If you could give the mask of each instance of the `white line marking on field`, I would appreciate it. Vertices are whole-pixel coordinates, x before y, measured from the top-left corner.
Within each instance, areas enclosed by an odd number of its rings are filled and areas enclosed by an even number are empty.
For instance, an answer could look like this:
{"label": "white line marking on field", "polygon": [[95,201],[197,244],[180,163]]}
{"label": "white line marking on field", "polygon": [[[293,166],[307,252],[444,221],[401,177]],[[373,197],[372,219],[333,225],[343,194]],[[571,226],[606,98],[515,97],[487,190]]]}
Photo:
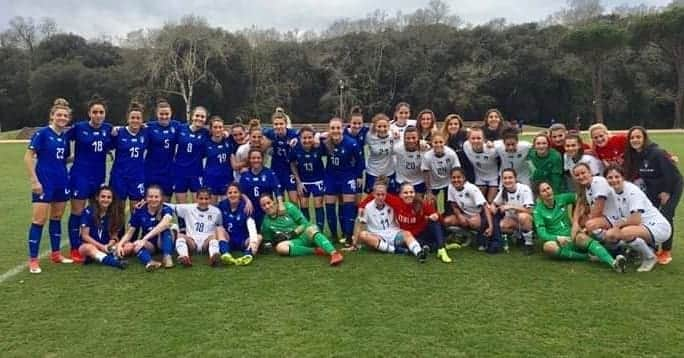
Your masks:
{"label": "white line marking on field", "polygon": [[[0,275],[0,284],[1,284],[8,280],[17,275],[28,268],[28,257],[26,262],[15,267]],[[47,257],[51,252],[51,250],[47,250],[40,254],[38,258],[43,259]],[[65,241],[60,247],[60,250],[67,246]]]}

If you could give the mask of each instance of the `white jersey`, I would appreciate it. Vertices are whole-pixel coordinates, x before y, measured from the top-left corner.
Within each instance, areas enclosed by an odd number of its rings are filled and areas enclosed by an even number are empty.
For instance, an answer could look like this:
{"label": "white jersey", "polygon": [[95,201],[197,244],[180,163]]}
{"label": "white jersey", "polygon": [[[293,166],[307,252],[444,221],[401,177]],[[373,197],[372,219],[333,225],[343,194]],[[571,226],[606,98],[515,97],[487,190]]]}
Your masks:
{"label": "white jersey", "polygon": [[448,201],[451,202],[456,203],[461,210],[466,214],[471,216],[480,214],[482,206],[484,206],[487,202],[479,188],[472,183],[466,182],[461,190],[457,190],[452,184],[449,184],[447,196]]}
{"label": "white jersey", "polygon": [[590,185],[586,190],[585,197],[590,206],[590,208],[594,206],[596,201],[600,198],[605,198],[605,202],[604,206],[603,215],[612,223],[616,222],[620,217],[618,206],[617,196],[615,192],[604,177],[594,176]]}
{"label": "white jersey", "polygon": [[395,173],[394,162],[392,155],[394,140],[390,134],[383,138],[380,137],[370,132],[366,133],[365,142],[368,147],[368,155],[366,161],[366,172],[371,175],[378,177],[379,176],[389,176]]}
{"label": "white jersey", "polygon": [[622,193],[615,192],[618,199],[619,211],[622,218],[627,218],[631,213],[640,212],[642,222],[645,223],[650,221],[655,222],[668,222],[662,214],[652,203],[641,189],[636,185],[625,180]]}
{"label": "white jersey", "polygon": [[601,160],[592,155],[584,154],[582,156],[577,162],[571,156],[566,153],[564,156],[564,170],[571,172],[575,165],[579,163],[584,163],[588,165],[591,171],[593,176],[603,176],[604,166]]}
{"label": "white jersey", "polygon": [[393,243],[396,236],[400,233],[400,229],[395,217],[394,210],[389,205],[385,204],[382,208],[378,208],[375,199],[364,206],[363,220],[366,222],[366,227],[369,232],[379,236],[388,242]]}
{"label": "white jersey", "polygon": [[488,148],[487,145],[483,145],[483,150],[480,152],[476,152],[469,141],[466,141],[463,145],[463,150],[466,155],[472,164],[474,169],[476,184],[492,186],[498,182],[499,173],[498,168],[498,155],[495,148]]}
{"label": "white jersey", "polygon": [[403,141],[404,133],[405,129],[409,126],[416,126],[417,121],[413,119],[409,119],[406,121],[406,125],[402,126],[398,126],[396,125],[396,121],[392,121],[390,125],[390,133],[394,138],[395,132],[399,135],[397,140],[402,141]]}
{"label": "white jersey", "polygon": [[394,156],[396,172],[396,182],[400,184],[407,183],[414,185],[420,184],[424,182],[423,172],[421,168],[423,155],[419,149],[412,151],[407,151],[403,142],[397,142],[394,146],[393,152]]}
{"label": "white jersey", "polygon": [[208,237],[215,234],[218,227],[222,226],[222,216],[220,210],[211,204],[206,210],[200,210],[197,204],[165,204],[170,206],[174,209],[177,216],[185,221],[187,235],[198,241],[202,242]]}
{"label": "white jersey", "polygon": [[456,154],[451,148],[445,146],[443,155],[439,157],[435,155],[433,148],[424,154],[421,163],[421,167],[422,171],[429,171],[430,175],[430,183],[431,187],[426,189],[441,189],[447,187],[450,181],[450,173],[453,168],[460,167],[460,163]]}
{"label": "white jersey", "polygon": [[495,149],[498,155],[501,159],[501,166],[500,171],[505,169],[512,168],[516,171],[518,183],[519,182],[530,186],[530,171],[527,159],[528,154],[532,146],[528,141],[519,141],[515,152],[506,152],[505,147],[502,141],[495,141]]}
{"label": "white jersey", "polygon": [[[532,208],[534,205],[534,197],[532,191],[529,186],[521,183],[517,183],[515,191],[510,192],[506,189],[502,187],[499,191],[493,202],[494,204],[499,205],[512,204],[520,206],[527,208]],[[506,195],[504,196],[504,191]]]}

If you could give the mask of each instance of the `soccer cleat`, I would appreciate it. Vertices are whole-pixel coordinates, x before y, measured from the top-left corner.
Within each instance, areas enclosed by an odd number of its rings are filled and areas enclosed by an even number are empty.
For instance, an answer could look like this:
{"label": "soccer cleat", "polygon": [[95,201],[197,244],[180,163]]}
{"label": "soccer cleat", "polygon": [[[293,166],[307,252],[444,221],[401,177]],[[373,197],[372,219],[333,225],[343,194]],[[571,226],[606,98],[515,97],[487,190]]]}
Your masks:
{"label": "soccer cleat", "polygon": [[626,258],[622,255],[617,255],[614,260],[612,266],[613,269],[617,272],[621,273],[625,273],[626,271]]}
{"label": "soccer cleat", "polygon": [[422,249],[416,256],[418,260],[419,263],[425,263],[429,254],[430,250],[429,246],[425,245],[423,245]]}
{"label": "soccer cleat", "polygon": [[463,247],[462,245],[456,242],[452,242],[445,245],[445,249],[448,250],[450,250],[459,249]]}
{"label": "soccer cleat", "polygon": [[72,249],[70,252],[70,256],[74,263],[78,264],[82,264],[85,260],[85,259],[80,253],[78,249]]}
{"label": "soccer cleat", "polygon": [[[179,256],[177,260],[183,266],[187,268],[192,267],[192,262],[190,257],[188,256]],[[165,268],[166,266],[166,261],[165,263]],[[168,256],[169,258],[171,257],[169,256]]]}
{"label": "soccer cleat", "polygon": [[523,250],[524,255],[529,256],[533,254],[534,252],[534,246],[532,245],[524,245]]}
{"label": "soccer cleat", "polygon": [[214,267],[218,266],[219,260],[220,262],[221,257],[219,253],[212,254],[214,255],[209,256],[209,265],[213,267]]}
{"label": "soccer cleat", "polygon": [[220,258],[222,262],[226,265],[237,264],[236,260],[233,257],[230,253],[224,253]]}
{"label": "soccer cleat", "polygon": [[164,268],[169,269],[174,267],[173,259],[172,259],[171,255],[165,255],[162,257],[162,261]]}
{"label": "soccer cleat", "polygon": [[116,267],[122,270],[125,270],[128,266],[128,261],[126,260],[117,260],[117,264],[118,263]]}
{"label": "soccer cleat", "polygon": [[437,251],[437,257],[444,263],[450,263],[454,261],[449,257],[446,248],[442,248]]}
{"label": "soccer cleat", "polygon": [[670,263],[672,260],[671,251],[667,250],[661,250],[657,256],[657,260],[658,264],[662,265],[666,265]]}
{"label": "soccer cleat", "polygon": [[339,252],[338,251],[334,251],[330,256],[330,260],[329,262],[330,266],[336,266],[342,263],[344,259],[343,255]]}
{"label": "soccer cleat", "polygon": [[154,260],[150,260],[146,265],[145,268],[147,272],[151,272],[155,271],[161,267],[162,265],[163,264],[159,262]]}
{"label": "soccer cleat", "polygon": [[245,266],[250,264],[253,260],[253,256],[248,254],[247,254],[240,257],[235,260],[236,262],[234,263],[238,266]]}
{"label": "soccer cleat", "polygon": [[319,247],[315,247],[317,248],[314,248],[314,254],[317,256],[325,256],[327,255],[323,249]]}
{"label": "soccer cleat", "polygon": [[479,245],[477,249],[482,252],[486,251],[486,247],[483,245]]}
{"label": "soccer cleat", "polygon": [[33,274],[38,274],[42,272],[42,271],[39,265],[39,261],[37,258],[33,258],[29,260],[28,268],[29,266],[29,272]]}
{"label": "soccer cleat", "polygon": [[658,261],[658,260],[657,256],[653,256],[650,258],[646,259],[642,259],[641,265],[637,268],[637,272],[648,272],[652,270]]}
{"label": "soccer cleat", "polygon": [[70,264],[74,262],[73,260],[65,258],[59,251],[56,251],[51,253],[51,260],[53,263]]}

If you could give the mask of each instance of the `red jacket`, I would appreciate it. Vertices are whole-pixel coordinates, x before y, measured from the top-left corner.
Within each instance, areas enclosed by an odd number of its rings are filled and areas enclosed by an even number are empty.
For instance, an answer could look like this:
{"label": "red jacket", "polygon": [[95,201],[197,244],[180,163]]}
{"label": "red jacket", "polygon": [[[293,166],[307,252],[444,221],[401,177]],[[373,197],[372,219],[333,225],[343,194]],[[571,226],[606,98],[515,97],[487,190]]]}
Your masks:
{"label": "red jacket", "polygon": [[593,150],[597,157],[601,160],[610,164],[624,165],[624,155],[626,147],[628,140],[626,134],[620,133],[618,134],[612,134],[604,147],[598,147],[595,145],[593,146]]}
{"label": "red jacket", "polygon": [[[423,201],[422,212],[419,216],[414,212],[413,205],[405,203],[402,199],[395,195],[388,193],[385,201],[395,212],[395,217],[401,229],[404,230],[409,231],[412,235],[417,236],[423,232],[427,227],[428,221],[427,217],[437,212],[433,205]],[[363,208],[374,199],[374,195],[370,194],[359,203],[359,208]]]}

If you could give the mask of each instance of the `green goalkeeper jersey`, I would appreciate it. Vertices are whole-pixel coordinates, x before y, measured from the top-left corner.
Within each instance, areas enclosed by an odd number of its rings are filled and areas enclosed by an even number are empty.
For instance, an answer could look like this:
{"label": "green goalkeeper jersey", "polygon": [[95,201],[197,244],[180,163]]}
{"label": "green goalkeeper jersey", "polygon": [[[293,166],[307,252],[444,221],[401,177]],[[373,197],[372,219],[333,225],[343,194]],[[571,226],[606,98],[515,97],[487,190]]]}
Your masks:
{"label": "green goalkeeper jersey", "polygon": [[547,241],[556,240],[557,236],[571,236],[572,224],[568,210],[568,205],[575,203],[576,199],[574,192],[554,195],[554,206],[550,208],[545,205],[541,200],[537,200],[533,213],[535,229],[538,238],[545,242]]}
{"label": "green goalkeeper jersey", "polygon": [[528,159],[533,168],[532,171],[531,180],[534,184],[545,180],[550,184],[554,191],[554,193],[562,193],[566,192],[565,183],[563,163],[563,158],[559,152],[551,148],[547,156],[543,157],[538,156],[535,150],[529,150]]}
{"label": "green goalkeeper jersey", "polygon": [[261,232],[264,240],[270,242],[274,240],[275,233],[282,233],[291,235],[293,239],[295,237],[294,232],[296,228],[302,226],[302,229],[308,227],[310,224],[303,215],[299,208],[289,202],[285,202],[284,205],[286,210],[283,215],[272,216],[267,214],[264,217],[261,228]]}

